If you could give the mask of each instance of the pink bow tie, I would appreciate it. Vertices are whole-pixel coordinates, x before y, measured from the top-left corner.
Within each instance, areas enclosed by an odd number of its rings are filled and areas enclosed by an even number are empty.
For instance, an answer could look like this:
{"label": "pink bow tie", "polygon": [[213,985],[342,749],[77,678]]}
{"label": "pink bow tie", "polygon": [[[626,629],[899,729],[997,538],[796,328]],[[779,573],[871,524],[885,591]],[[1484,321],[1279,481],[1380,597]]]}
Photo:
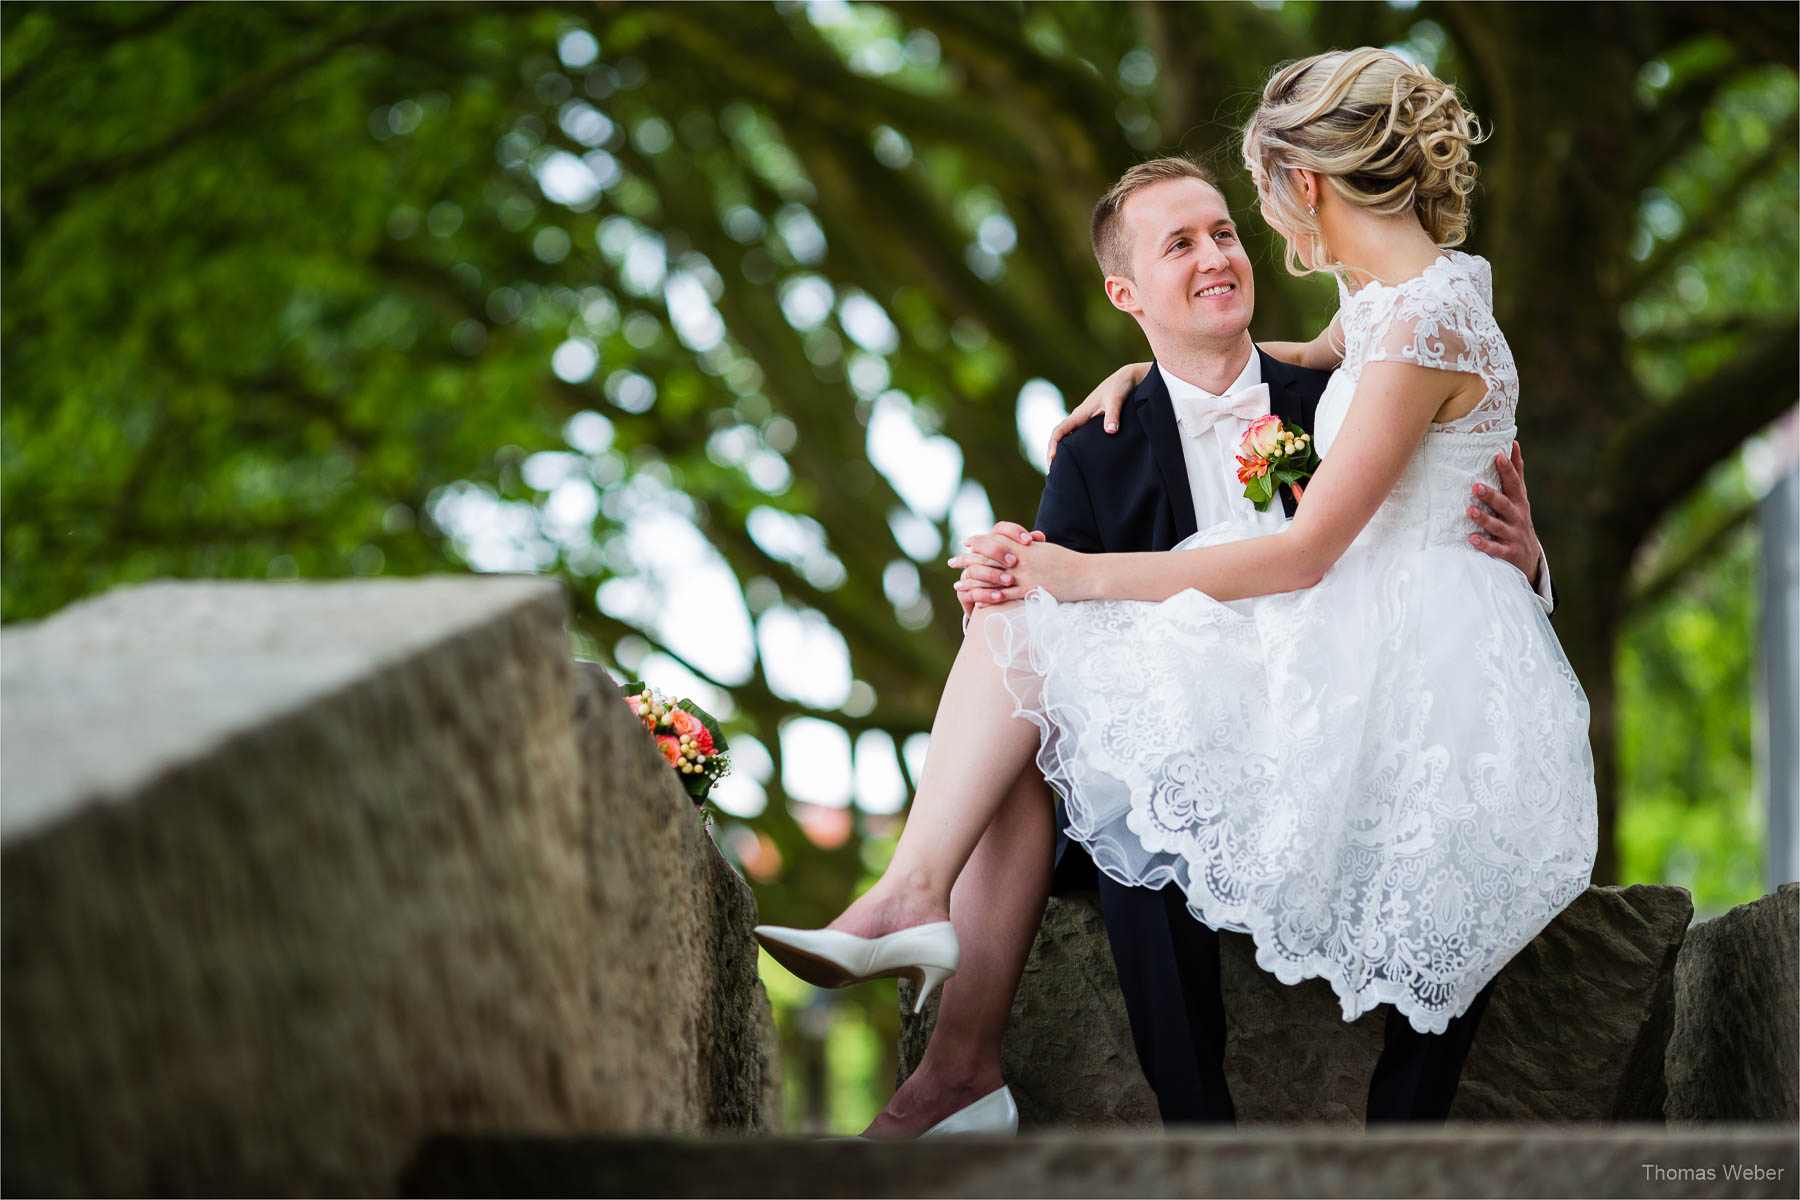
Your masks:
{"label": "pink bow tie", "polygon": [[1258,384],[1217,398],[1186,394],[1172,397],[1175,414],[1184,436],[1196,437],[1208,430],[1219,420],[1226,417],[1235,417],[1249,422],[1270,412],[1270,394],[1267,384]]}

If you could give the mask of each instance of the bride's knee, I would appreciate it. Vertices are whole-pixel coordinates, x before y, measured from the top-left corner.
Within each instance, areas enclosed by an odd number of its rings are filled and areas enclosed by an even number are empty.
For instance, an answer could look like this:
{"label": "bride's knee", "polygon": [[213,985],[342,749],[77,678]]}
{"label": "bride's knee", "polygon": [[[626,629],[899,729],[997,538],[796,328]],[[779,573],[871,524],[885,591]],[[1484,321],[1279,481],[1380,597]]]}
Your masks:
{"label": "bride's knee", "polygon": [[985,604],[968,615],[964,623],[964,638],[977,637],[985,637],[990,624],[1007,619],[1008,615],[1019,609],[1022,601],[1005,601],[1007,602]]}

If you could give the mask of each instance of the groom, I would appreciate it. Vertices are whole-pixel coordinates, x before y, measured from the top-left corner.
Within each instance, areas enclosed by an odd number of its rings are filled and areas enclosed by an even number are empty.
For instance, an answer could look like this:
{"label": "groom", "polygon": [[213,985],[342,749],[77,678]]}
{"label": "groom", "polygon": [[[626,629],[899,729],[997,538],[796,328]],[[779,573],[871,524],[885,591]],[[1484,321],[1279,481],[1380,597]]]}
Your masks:
{"label": "groom", "polygon": [[[1054,455],[1035,528],[1049,540],[1084,553],[1166,550],[1197,530],[1233,518],[1261,521],[1274,533],[1285,520],[1281,513],[1256,514],[1236,477],[1235,448],[1249,422],[1267,411],[1310,432],[1328,373],[1288,365],[1257,350],[1248,333],[1255,295],[1251,268],[1222,195],[1200,168],[1184,158],[1163,158],[1134,166],[1098,201],[1091,235],[1110,301],[1139,322],[1157,362],[1125,403],[1115,432],[1095,420],[1073,430]],[[1099,870],[1057,817],[1052,853],[1049,788],[1032,767],[978,846],[952,894],[952,913],[963,943],[963,969],[945,986],[936,1026],[923,1060],[868,1131],[868,1137],[912,1136],[1000,1085],[1000,1040],[1048,892],[1097,887],[1138,1057],[1165,1123],[1236,1120],[1223,1069],[1226,1025],[1220,990],[1218,933],[1192,917],[1179,887],[1126,887]],[[1390,1005],[1383,1052],[1371,1080],[1367,1121],[1444,1121],[1477,1024],[1492,989],[1492,982],[1442,1035],[1421,1035]],[[1503,495],[1475,485],[1471,515],[1491,536],[1475,538],[1478,547],[1517,566],[1549,610],[1548,572],[1531,523],[1517,458],[1502,465]],[[1007,585],[1010,550],[1033,535],[1004,521],[950,563],[965,568],[958,589],[964,608],[999,597],[980,588]],[[1282,488],[1282,509],[1291,517],[1296,500]]]}

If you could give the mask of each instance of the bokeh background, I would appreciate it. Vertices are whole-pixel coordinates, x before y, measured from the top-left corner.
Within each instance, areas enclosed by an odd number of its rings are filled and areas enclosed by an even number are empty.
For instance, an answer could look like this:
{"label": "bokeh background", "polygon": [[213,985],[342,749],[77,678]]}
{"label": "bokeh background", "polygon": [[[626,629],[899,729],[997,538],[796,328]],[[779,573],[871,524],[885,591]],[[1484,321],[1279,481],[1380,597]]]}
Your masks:
{"label": "bokeh background", "polygon": [[[1495,264],[1498,314],[1522,367],[1521,433],[1531,497],[1561,602],[1554,622],[1592,700],[1604,843],[1595,882],[1681,884],[1703,915],[1762,895],[1793,859],[1766,831],[1792,797],[1792,716],[1758,698],[1792,676],[1792,580],[1770,564],[1793,538],[1797,337],[1796,8],[1792,4],[766,4],[186,4],[6,4],[0,11],[0,370],[0,618],[26,621],[113,586],[161,576],[302,579],[474,570],[551,572],[567,580],[576,653],[695,700],[725,721],[738,769],[718,790],[716,841],[754,884],[764,918],[802,926],[826,921],[886,863],[960,628],[944,559],[967,532],[1036,511],[1047,428],[1103,375],[1146,350],[1134,325],[1106,304],[1085,237],[1090,204],[1132,162],[1181,149],[1216,167],[1258,265],[1258,337],[1306,337],[1331,315],[1331,280],[1288,278],[1235,156],[1236,132],[1275,63],[1335,46],[1392,44],[1456,82],[1490,127],[1469,246]],[[892,1091],[897,1020],[892,983],[827,994],[765,971],[784,1041],[790,1128],[859,1131]]]}

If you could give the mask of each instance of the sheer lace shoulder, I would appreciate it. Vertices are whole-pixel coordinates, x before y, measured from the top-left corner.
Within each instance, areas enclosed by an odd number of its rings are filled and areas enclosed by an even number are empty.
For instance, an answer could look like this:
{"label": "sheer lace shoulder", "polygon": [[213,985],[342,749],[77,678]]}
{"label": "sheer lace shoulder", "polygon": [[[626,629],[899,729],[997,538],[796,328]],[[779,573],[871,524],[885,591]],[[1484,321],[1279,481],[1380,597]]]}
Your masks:
{"label": "sheer lace shoulder", "polygon": [[1518,392],[1516,364],[1492,313],[1492,278],[1489,263],[1473,256],[1450,252],[1417,276],[1394,286],[1370,284],[1346,299],[1343,323],[1346,335],[1345,366],[1358,374],[1368,362],[1399,361],[1429,368],[1474,374],[1486,383],[1487,393],[1469,414],[1434,427],[1441,431],[1486,432],[1513,421]]}

